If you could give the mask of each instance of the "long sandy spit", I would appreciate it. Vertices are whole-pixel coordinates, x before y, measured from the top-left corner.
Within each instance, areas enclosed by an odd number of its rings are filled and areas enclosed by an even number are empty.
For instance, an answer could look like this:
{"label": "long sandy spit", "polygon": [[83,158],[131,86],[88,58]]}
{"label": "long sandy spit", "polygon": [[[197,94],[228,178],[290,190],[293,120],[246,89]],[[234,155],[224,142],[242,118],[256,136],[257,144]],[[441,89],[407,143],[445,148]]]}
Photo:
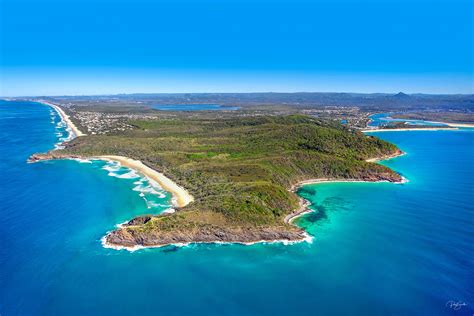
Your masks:
{"label": "long sandy spit", "polygon": [[428,128],[398,128],[374,129],[370,129],[362,130],[361,132],[365,133],[380,132],[392,132],[411,131],[431,131],[450,130],[458,130],[458,128],[456,127],[430,127]]}
{"label": "long sandy spit", "polygon": [[56,110],[56,111],[60,116],[61,118],[67,125],[72,131],[75,137],[85,136],[87,134],[85,134],[79,130],[71,120],[67,114],[58,106],[49,102],[45,101],[40,101],[38,102],[49,106]]}

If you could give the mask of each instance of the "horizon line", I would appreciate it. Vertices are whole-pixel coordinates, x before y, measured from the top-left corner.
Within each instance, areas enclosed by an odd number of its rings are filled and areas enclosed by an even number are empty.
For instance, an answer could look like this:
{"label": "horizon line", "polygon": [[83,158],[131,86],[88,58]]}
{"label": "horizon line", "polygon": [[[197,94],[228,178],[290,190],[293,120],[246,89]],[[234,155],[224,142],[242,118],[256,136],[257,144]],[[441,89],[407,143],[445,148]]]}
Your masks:
{"label": "horizon line", "polygon": [[474,92],[468,93],[433,93],[423,92],[407,93],[402,91],[396,92],[368,92],[334,91],[266,91],[244,92],[240,91],[218,92],[211,92],[206,92],[126,92],[122,93],[80,94],[65,94],[43,95],[26,95],[4,96],[0,96],[1,99],[10,98],[30,98],[53,97],[77,97],[86,96],[90,97],[132,95],[158,95],[193,94],[348,94],[371,95],[393,95],[402,94],[410,96],[422,95],[443,96],[474,96]]}

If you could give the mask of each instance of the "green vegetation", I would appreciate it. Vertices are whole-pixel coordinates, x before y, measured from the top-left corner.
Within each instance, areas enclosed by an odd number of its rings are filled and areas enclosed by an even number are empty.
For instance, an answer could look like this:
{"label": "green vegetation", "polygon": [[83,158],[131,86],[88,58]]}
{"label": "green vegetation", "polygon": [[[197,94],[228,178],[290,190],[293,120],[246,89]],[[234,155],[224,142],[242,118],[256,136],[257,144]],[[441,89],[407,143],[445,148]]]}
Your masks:
{"label": "green vegetation", "polygon": [[197,232],[236,229],[250,229],[254,231],[264,228],[272,228],[284,231],[300,231],[295,227],[284,223],[284,217],[299,207],[297,194],[289,191],[290,187],[303,180],[322,178],[381,180],[395,181],[401,178],[387,167],[364,161],[368,159],[395,153],[399,150],[393,145],[374,137],[366,136],[359,132],[350,131],[336,123],[325,123],[303,115],[286,116],[269,116],[238,118],[183,118],[130,121],[136,129],[112,136],[90,136],[77,138],[68,145],[64,153],[86,156],[101,155],[120,155],[138,159],[169,177],[185,188],[195,197],[195,201],[172,215],[154,217],[143,224],[128,227],[127,231],[132,234],[141,233],[159,234],[174,231],[193,234]]}

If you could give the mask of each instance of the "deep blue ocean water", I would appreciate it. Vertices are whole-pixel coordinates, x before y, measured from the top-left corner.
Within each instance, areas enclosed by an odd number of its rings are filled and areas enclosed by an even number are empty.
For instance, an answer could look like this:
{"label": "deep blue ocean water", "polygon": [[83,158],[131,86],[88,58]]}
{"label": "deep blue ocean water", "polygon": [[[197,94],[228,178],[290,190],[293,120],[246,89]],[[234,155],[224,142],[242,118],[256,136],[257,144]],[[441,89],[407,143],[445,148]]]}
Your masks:
{"label": "deep blue ocean water", "polygon": [[[51,149],[65,133],[63,127],[57,125],[60,119],[46,106],[32,103],[0,101],[0,173],[2,177],[0,194],[0,315],[9,315],[367,315],[472,315],[474,311],[474,209],[472,200],[474,192],[474,132],[468,130],[427,132],[389,132],[374,134],[398,145],[408,155],[384,162],[411,180],[405,184],[343,183],[312,185],[303,188],[300,194],[311,200],[314,211],[297,221],[314,236],[313,244],[204,245],[141,250],[132,253],[103,248],[99,239],[118,223],[147,212],[157,213],[169,209],[169,196],[158,189],[154,193],[141,178],[117,167],[103,162],[82,163],[75,161],[58,161],[27,164],[26,160],[31,153]],[[456,311],[445,305],[449,300],[469,304]],[[156,196],[150,205],[150,194]]]}
{"label": "deep blue ocean water", "polygon": [[160,105],[156,105],[152,107],[155,109],[165,111],[209,111],[230,110],[236,110],[240,109],[240,107],[232,106],[224,106],[216,104],[162,104]]}

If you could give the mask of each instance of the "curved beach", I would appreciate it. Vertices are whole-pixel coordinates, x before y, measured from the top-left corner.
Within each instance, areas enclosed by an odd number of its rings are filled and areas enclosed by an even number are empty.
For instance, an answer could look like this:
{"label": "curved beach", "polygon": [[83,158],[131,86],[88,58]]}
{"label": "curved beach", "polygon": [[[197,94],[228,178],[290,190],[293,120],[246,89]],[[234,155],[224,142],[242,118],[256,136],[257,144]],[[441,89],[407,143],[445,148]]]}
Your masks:
{"label": "curved beach", "polygon": [[[141,161],[122,156],[108,155],[92,157],[82,157],[85,159],[93,158],[91,159],[109,160],[118,162],[122,165],[133,170],[137,171],[152,180],[156,182],[165,190],[169,192],[173,195],[172,203],[178,207],[183,207],[194,201],[193,196],[189,194],[186,190],[167,177],[163,174],[145,165]],[[72,139],[75,137],[85,136],[86,134],[80,131],[71,120],[67,114],[58,106],[49,102],[41,100],[40,103],[50,106],[57,112],[73,133]],[[53,157],[52,157],[52,159],[58,159]]]}
{"label": "curved beach", "polygon": [[[291,187],[289,191],[297,193],[296,192],[299,188],[305,185],[315,184],[334,183],[382,183],[388,181],[368,181],[353,179],[340,179],[323,178],[319,179],[312,179],[299,182]],[[292,213],[287,215],[284,219],[284,223],[291,224],[293,220],[306,214],[313,212],[313,210],[309,208],[310,203],[305,199],[299,196],[300,200],[300,207]],[[405,152],[400,152],[390,155],[368,159],[365,161],[370,162],[376,162],[395,158],[400,157],[406,154]],[[409,181],[405,178],[403,176],[401,182],[392,182],[398,184],[403,184]]]}
{"label": "curved beach", "polygon": [[178,207],[183,207],[194,201],[193,196],[189,194],[187,190],[182,187],[178,185],[172,180],[167,177],[163,174],[145,165],[141,161],[122,156],[109,155],[100,156],[92,157],[94,159],[109,160],[119,162],[121,165],[131,169],[137,171],[152,180],[156,182],[165,190],[169,192],[173,195],[173,204]]}

